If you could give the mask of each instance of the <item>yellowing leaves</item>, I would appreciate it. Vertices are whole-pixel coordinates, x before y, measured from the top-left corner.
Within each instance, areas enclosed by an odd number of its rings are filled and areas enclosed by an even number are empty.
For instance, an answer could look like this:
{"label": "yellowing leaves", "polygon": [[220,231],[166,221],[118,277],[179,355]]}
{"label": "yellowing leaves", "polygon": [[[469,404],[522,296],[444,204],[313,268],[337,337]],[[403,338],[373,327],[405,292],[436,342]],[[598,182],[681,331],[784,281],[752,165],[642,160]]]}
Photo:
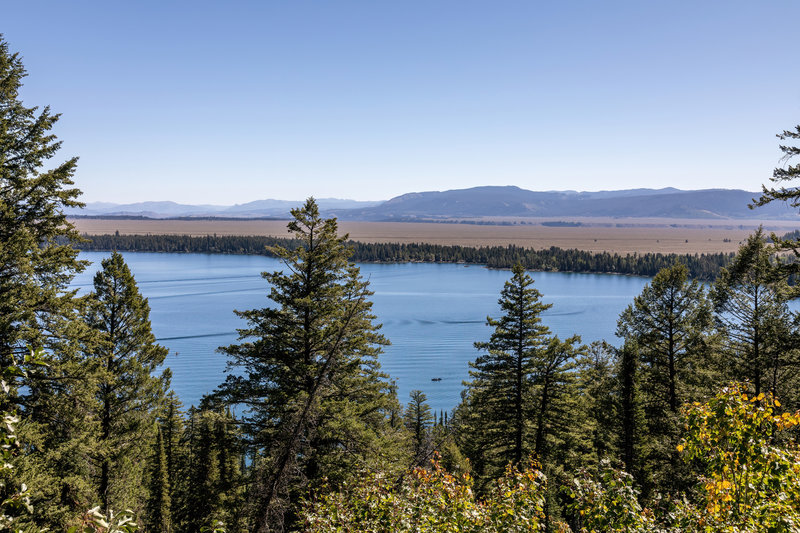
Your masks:
{"label": "yellowing leaves", "polygon": [[539,531],[544,515],[544,499],[546,479],[535,462],[528,462],[521,470],[509,467],[504,476],[495,482],[494,490],[482,501],[476,500],[470,487],[471,479],[468,475],[455,476],[444,471],[436,460],[429,469],[414,469],[403,477],[400,485],[377,476],[365,477],[360,484],[340,493],[330,493],[313,502],[307,502],[302,512],[306,530],[321,533],[349,531],[406,533],[417,532],[466,533],[520,531]]}
{"label": "yellowing leaves", "polygon": [[706,516],[702,519],[709,524],[747,523],[760,525],[757,530],[769,529],[763,524],[777,523],[793,516],[800,521],[800,471],[797,467],[800,453],[795,446],[781,447],[775,433],[800,424],[800,413],[774,414],[773,408],[781,405],[769,394],[761,393],[751,397],[742,392],[742,385],[734,384],[702,406],[693,405],[686,408],[687,432],[677,449],[686,452],[686,458],[702,465],[703,484]]}

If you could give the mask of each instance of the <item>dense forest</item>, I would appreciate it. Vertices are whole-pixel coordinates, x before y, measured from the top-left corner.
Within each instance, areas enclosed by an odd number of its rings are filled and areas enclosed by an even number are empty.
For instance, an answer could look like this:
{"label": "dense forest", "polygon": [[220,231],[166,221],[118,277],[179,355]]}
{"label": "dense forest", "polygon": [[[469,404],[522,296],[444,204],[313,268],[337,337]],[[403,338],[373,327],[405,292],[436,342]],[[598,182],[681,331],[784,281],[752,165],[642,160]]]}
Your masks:
{"label": "dense forest", "polygon": [[[540,316],[547,308],[515,249],[506,249],[513,268],[499,297],[500,315],[487,319],[490,340],[477,344],[460,405],[437,418],[419,390],[402,400],[378,362],[385,339],[371,309],[371,293],[333,219],[322,219],[312,198],[291,213],[292,242],[269,242],[268,251],[288,268],[263,274],[270,304],[265,308],[233,311],[243,320],[237,343],[220,348],[231,370],[198,406],[184,407],[170,390],[170,371],[162,367],[167,353],[151,332],[148,303],[119,252],[103,260],[90,293],[79,296],[69,283],[87,265],[78,258],[80,237],[64,216],[64,208],[80,206],[72,178],[78,165],[75,157],[45,169],[60,147],[51,130],[59,116],[22,105],[17,96],[25,72],[19,57],[0,38],[0,412],[0,530],[94,532],[485,532],[800,531],[800,317],[787,306],[798,293],[787,282],[788,268],[775,257],[799,243],[770,241],[758,230],[707,286],[690,276],[690,267],[679,261],[663,265],[618,319],[619,348],[602,342],[586,346],[577,335],[562,339],[552,334]],[[766,190],[762,201],[789,199],[787,189]],[[791,167],[775,174],[776,181],[800,177],[800,166]],[[800,126],[780,137],[800,141]],[[787,157],[800,154],[800,147],[781,146]]]}
{"label": "dense forest", "polygon": [[[356,262],[430,262],[480,264],[493,268],[510,268],[518,263],[528,270],[590,273],[613,273],[652,277],[662,269],[678,262],[686,265],[692,279],[713,280],[722,268],[731,260],[733,254],[666,254],[654,253],[619,255],[553,247],[541,251],[512,245],[484,247],[449,246],[420,243],[405,244],[397,243],[369,243],[350,241],[346,244],[353,250],[350,259]],[[84,241],[75,245],[84,250],[230,254],[271,255],[270,248],[277,246],[292,250],[303,244],[299,240],[261,236],[211,236],[197,237],[182,235],[83,235]]]}

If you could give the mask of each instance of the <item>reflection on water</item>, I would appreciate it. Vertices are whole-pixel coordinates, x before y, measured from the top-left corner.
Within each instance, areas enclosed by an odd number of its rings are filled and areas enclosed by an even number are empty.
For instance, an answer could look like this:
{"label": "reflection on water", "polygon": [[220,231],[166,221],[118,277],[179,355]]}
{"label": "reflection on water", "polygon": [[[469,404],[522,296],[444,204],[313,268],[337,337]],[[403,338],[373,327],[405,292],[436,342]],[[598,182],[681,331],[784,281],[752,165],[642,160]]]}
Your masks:
{"label": "reflection on water", "polygon": [[[487,316],[497,316],[500,291],[511,272],[459,265],[409,264],[361,265],[362,275],[369,280],[373,291],[373,309],[383,327],[381,331],[392,343],[381,357],[382,368],[396,381],[401,402],[406,403],[411,389],[423,390],[435,411],[452,409],[459,401],[463,380],[468,379],[468,362],[477,356],[473,342],[488,340],[491,330],[485,324]],[[237,329],[246,324],[232,312],[269,306],[267,283],[259,273],[279,269],[283,266],[276,259],[254,256],[183,254],[126,253],[125,258],[135,276],[141,291],[150,301],[153,330],[160,343],[170,349],[167,364],[173,371],[173,387],[186,406],[198,403],[201,396],[223,381],[226,359],[216,348],[237,342]],[[577,333],[587,342],[603,339],[613,342],[617,316],[642,289],[648,279],[625,276],[534,272],[535,286],[553,307],[543,314],[543,322],[562,338]],[[82,291],[90,290],[92,277],[105,253],[83,252],[80,257],[94,262],[73,284]]]}

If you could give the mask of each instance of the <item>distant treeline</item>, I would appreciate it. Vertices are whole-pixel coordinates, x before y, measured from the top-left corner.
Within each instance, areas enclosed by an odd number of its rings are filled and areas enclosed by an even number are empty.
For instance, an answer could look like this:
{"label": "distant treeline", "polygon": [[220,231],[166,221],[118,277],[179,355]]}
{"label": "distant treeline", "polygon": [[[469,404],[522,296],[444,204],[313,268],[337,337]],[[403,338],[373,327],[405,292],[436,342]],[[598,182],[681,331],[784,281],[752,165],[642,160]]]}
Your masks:
{"label": "distant treeline", "polygon": [[[480,264],[492,268],[509,268],[518,262],[530,270],[593,273],[614,273],[653,277],[659,270],[678,262],[686,264],[693,279],[713,280],[721,268],[729,262],[734,254],[662,254],[658,253],[634,254],[599,253],[554,247],[548,249],[536,250],[513,245],[484,247],[448,246],[420,243],[405,244],[397,243],[369,243],[349,241],[353,251],[352,260],[358,262],[380,263],[415,262]],[[267,247],[279,245],[293,250],[300,243],[292,239],[261,236],[235,236],[141,235],[85,235],[87,242],[80,244],[82,250],[107,251],[111,250],[149,252],[271,255]]]}

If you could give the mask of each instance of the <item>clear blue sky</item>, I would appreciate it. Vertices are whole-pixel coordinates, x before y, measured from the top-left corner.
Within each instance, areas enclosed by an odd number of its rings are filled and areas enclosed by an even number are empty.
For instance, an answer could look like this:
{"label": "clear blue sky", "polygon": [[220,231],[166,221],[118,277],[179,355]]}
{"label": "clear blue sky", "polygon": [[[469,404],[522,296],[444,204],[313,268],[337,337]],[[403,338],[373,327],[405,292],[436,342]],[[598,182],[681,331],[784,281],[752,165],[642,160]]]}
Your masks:
{"label": "clear blue sky", "polygon": [[47,105],[63,115],[56,132],[64,144],[59,157],[81,156],[76,181],[87,201],[173,200],[178,202],[228,204],[267,198],[296,200],[311,196],[379,200],[407,192],[508,184],[536,190],[590,190],[649,187],[758,189],[779,162],[776,133],[800,122],[800,69],[797,65],[800,1],[534,1],[190,2],[157,1],[107,2],[29,0],[2,4],[0,28],[12,50],[22,53],[28,73],[22,93],[26,105]]}

